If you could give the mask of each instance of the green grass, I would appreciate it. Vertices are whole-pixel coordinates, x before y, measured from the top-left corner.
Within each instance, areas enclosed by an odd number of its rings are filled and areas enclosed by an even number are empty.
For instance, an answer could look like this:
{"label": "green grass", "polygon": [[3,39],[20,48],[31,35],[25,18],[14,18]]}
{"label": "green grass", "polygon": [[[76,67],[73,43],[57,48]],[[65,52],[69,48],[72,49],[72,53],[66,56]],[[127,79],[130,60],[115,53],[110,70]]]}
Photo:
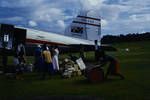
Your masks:
{"label": "green grass", "polygon": [[[11,99],[16,97],[20,97],[25,100],[32,97],[38,96],[42,96],[59,95],[57,96],[66,95],[86,95],[97,96],[101,98],[104,98],[104,100],[150,100],[150,95],[149,97],[150,91],[150,80],[149,76],[150,70],[150,41],[147,41],[143,42],[137,42],[112,44],[119,49],[118,50],[117,52],[109,52],[109,54],[115,56],[119,59],[121,66],[121,70],[124,75],[125,75],[126,79],[124,80],[119,80],[118,78],[114,77],[113,78],[102,83],[96,84],[92,84],[87,82],[83,76],[79,77],[75,77],[70,79],[63,79],[59,76],[52,77],[52,79],[44,80],[40,80],[38,79],[38,75],[35,73],[30,73],[25,74],[25,80],[21,81],[17,80],[7,79],[2,75],[0,77],[0,100],[3,99]],[[86,57],[90,60],[94,58],[93,53],[94,52],[89,52]],[[129,52],[125,52],[125,48],[129,48],[130,50]],[[32,61],[32,57],[28,57],[30,58],[29,63]]]}

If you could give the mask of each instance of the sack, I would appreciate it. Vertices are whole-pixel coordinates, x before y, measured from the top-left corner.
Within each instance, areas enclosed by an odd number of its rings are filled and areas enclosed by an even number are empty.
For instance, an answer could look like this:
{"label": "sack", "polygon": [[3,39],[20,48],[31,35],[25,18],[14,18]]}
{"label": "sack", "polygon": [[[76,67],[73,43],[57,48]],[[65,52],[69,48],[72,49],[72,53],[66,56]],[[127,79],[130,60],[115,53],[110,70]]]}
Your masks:
{"label": "sack", "polygon": [[80,58],[76,60],[76,62],[78,65],[80,69],[80,70],[84,70],[86,67],[82,59],[83,58]]}
{"label": "sack", "polygon": [[72,71],[66,70],[62,73],[62,77],[65,78],[71,78],[72,74]]}

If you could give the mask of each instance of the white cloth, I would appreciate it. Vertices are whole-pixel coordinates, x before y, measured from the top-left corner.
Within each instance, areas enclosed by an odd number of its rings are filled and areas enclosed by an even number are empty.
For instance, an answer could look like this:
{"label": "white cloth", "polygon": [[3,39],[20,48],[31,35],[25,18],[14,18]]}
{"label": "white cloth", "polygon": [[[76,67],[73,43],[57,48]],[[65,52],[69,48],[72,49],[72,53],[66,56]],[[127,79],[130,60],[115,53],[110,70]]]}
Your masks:
{"label": "white cloth", "polygon": [[59,64],[58,60],[59,50],[57,49],[53,50],[55,51],[55,53],[52,59],[52,62],[54,70],[59,70]]}

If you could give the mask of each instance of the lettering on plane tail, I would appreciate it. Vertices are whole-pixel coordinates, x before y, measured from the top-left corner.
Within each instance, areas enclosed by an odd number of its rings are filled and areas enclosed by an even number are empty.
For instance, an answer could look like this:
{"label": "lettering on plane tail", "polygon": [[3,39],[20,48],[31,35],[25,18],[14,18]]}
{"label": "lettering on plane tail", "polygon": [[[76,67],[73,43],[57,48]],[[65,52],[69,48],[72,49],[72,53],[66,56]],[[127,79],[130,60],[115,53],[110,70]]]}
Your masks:
{"label": "lettering on plane tail", "polygon": [[91,12],[87,13],[81,12],[83,13],[81,13],[75,18],[73,20],[69,27],[67,27],[65,34],[66,35],[72,37],[73,37],[89,40],[98,40],[98,41],[100,40],[101,28],[101,21],[100,17],[92,17],[94,16],[89,13]]}

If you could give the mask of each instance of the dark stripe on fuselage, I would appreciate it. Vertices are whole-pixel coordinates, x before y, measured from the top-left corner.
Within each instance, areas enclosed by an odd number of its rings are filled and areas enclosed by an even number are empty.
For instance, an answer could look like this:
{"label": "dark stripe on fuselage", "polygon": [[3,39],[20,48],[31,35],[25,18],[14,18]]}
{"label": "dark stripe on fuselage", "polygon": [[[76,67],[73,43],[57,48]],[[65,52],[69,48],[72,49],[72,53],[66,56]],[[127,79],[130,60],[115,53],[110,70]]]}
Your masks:
{"label": "dark stripe on fuselage", "polygon": [[88,25],[100,27],[100,23],[99,25],[95,24],[88,23],[84,22],[77,21],[73,21],[73,23],[86,24]]}
{"label": "dark stripe on fuselage", "polygon": [[77,17],[89,19],[100,21],[102,19],[90,17],[84,16],[77,16]]}

